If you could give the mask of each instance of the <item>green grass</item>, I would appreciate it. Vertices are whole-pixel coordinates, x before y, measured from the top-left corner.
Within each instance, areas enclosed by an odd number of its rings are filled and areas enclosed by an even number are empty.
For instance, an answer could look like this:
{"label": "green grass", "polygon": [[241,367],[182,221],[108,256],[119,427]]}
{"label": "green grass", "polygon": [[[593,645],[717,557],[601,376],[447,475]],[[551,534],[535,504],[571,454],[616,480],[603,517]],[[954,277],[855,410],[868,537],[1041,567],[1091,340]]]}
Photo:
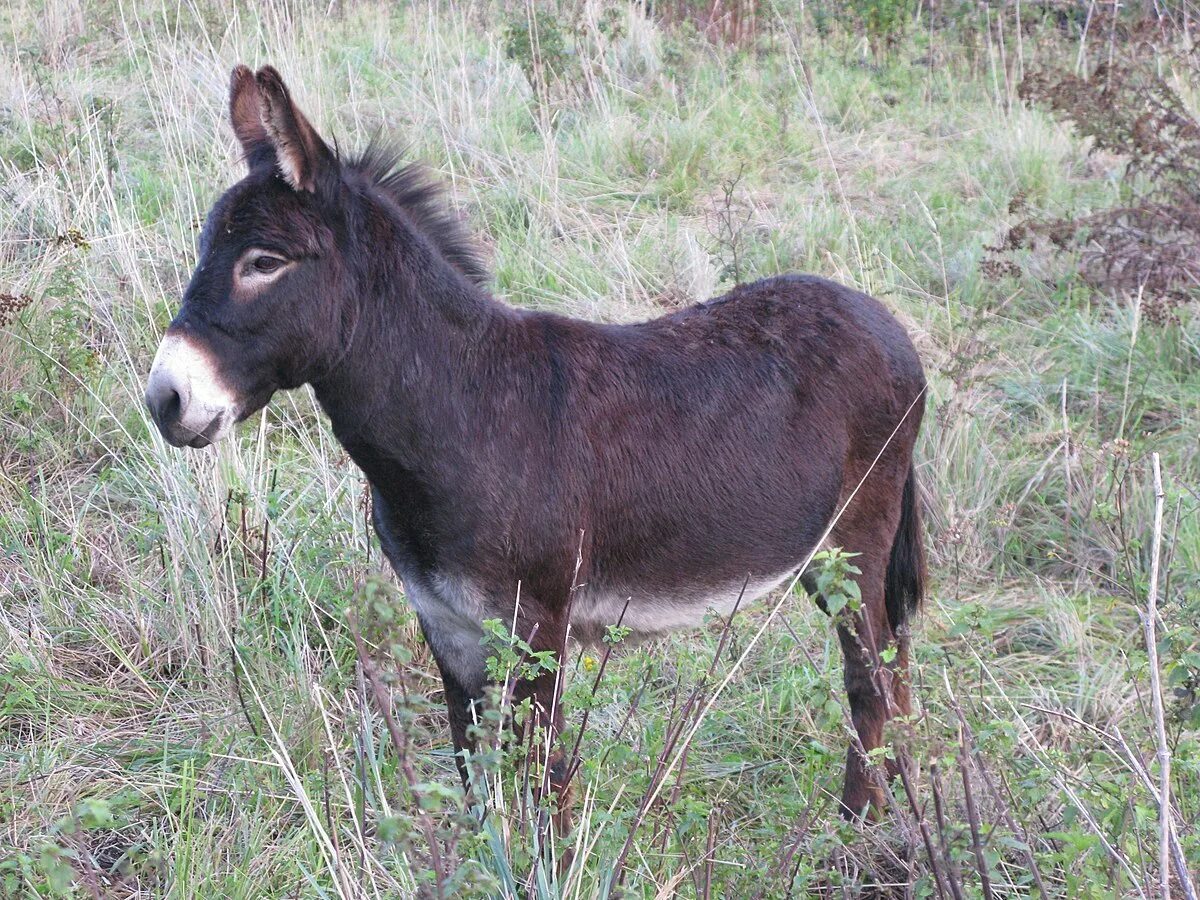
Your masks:
{"label": "green grass", "polygon": [[[988,275],[984,251],[1023,215],[1081,215],[1119,200],[1121,160],[1093,156],[1069,128],[1015,99],[1019,69],[1076,60],[1079,37],[1036,21],[1002,63],[996,43],[918,28],[888,56],[875,57],[848,31],[820,37],[810,17],[786,6],[750,49],[721,47],[620,6],[617,28],[571,30],[563,79],[532,83],[504,46],[508,14],[498,5],[259,4],[47,1],[16,3],[0,19],[6,66],[0,72],[0,293],[34,298],[0,333],[0,896],[406,896],[429,891],[430,851],[413,799],[423,797],[443,851],[452,838],[461,894],[514,896],[536,869],[519,765],[488,765],[493,811],[479,834],[455,819],[454,771],[435,669],[407,606],[376,579],[389,577],[366,523],[365,482],[334,441],[306,389],[283,396],[217,450],[181,453],[163,444],[140,406],[141,381],[193,265],[199,217],[240,171],[223,104],[231,65],[275,63],[319,128],[353,148],[384,129],[441,172],[488,249],[498,294],[510,302],[609,320],[632,320],[706,298],[741,280],[793,269],[816,272],[879,295],[912,331],[932,384],[919,454],[934,583],[916,634],[918,716],[893,730],[912,755],[915,810],[897,786],[895,811],[877,826],[843,824],[835,809],[848,733],[837,643],[824,617],[801,597],[745,611],[725,635],[719,625],[617,653],[592,697],[596,653],[567,665],[569,704],[591,709],[577,791],[576,867],[557,881],[543,868],[529,896],[609,897],[618,858],[627,895],[736,897],[937,890],[919,822],[929,827],[939,868],[969,896],[983,896],[964,800],[964,768],[981,812],[984,863],[996,896],[1031,895],[1030,853],[1051,896],[1152,896],[1158,889],[1157,803],[1117,741],[1122,736],[1156,780],[1147,660],[1140,622],[1151,564],[1151,453],[1160,453],[1166,482],[1167,549],[1160,629],[1178,834],[1193,871],[1200,870],[1200,737],[1195,694],[1200,663],[1200,324],[1193,304],[1178,327],[1142,322],[1134,299],[1089,291],[1064,255],[1022,250],[1016,274]],[[359,673],[348,613],[373,626],[393,609],[387,632],[408,698],[398,706],[409,745],[398,753]],[[695,731],[665,780],[652,774],[668,734]],[[1195,112],[1200,90],[1177,81]]]}

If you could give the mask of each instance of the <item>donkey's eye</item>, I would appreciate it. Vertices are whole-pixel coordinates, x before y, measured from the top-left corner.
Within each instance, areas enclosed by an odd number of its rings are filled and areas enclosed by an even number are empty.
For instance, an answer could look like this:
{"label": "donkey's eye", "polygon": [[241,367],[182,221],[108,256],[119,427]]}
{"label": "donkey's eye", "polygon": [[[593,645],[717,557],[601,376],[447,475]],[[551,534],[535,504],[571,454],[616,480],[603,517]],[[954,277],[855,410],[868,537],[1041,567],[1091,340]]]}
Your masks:
{"label": "donkey's eye", "polygon": [[277,257],[264,255],[254,258],[251,264],[252,271],[262,274],[271,274],[277,271],[286,264],[286,261]]}
{"label": "donkey's eye", "polygon": [[250,250],[237,262],[235,270],[235,287],[242,298],[253,296],[273,282],[293,265],[293,260],[261,250]]}

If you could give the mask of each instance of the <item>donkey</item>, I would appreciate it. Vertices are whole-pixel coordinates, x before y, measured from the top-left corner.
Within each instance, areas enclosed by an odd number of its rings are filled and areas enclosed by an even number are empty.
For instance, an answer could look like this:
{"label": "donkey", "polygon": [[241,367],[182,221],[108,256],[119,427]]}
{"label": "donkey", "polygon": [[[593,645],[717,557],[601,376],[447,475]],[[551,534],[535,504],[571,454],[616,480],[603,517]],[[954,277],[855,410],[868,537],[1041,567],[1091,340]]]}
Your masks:
{"label": "donkey", "polygon": [[[144,402],[169,444],[199,448],[218,441],[280,391],[310,383],[341,444],[370,481],[375,531],[417,615],[441,674],[453,741],[459,760],[471,745],[472,706],[487,688],[482,620],[510,621],[535,650],[563,654],[568,637],[594,642],[614,623],[646,636],[698,625],[709,610],[724,615],[792,578],[819,545],[855,551],[861,605],[837,625],[856,739],[848,750],[841,809],[852,816],[882,805],[884,781],[867,766],[888,718],[910,712],[908,623],[922,598],[925,568],[913,450],[923,412],[925,384],[921,363],[903,328],[876,299],[815,276],[766,278],[704,303],[637,324],[602,324],[508,306],[493,297],[471,240],[425,173],[374,147],[354,159],[333,152],[297,107],[276,69],[236,67],[232,75],[228,108],[249,172],[216,201],[199,239],[199,262],[149,372]],[[516,688],[550,735],[562,728],[548,671]],[[565,803],[570,767],[557,749],[546,781]]]}

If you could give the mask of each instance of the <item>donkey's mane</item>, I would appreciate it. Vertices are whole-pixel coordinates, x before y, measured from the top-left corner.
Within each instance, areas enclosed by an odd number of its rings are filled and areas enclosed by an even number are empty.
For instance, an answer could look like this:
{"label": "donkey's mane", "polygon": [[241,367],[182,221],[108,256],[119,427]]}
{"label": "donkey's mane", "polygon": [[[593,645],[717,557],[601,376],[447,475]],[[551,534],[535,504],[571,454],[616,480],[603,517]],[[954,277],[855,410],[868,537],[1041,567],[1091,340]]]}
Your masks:
{"label": "donkey's mane", "polygon": [[492,276],[480,257],[478,246],[458,215],[447,203],[445,187],[421,163],[403,163],[401,149],[385,142],[372,141],[360,155],[346,163],[348,168],[364,176],[404,211],[412,224],[426,236],[446,260],[477,286],[485,286]]}

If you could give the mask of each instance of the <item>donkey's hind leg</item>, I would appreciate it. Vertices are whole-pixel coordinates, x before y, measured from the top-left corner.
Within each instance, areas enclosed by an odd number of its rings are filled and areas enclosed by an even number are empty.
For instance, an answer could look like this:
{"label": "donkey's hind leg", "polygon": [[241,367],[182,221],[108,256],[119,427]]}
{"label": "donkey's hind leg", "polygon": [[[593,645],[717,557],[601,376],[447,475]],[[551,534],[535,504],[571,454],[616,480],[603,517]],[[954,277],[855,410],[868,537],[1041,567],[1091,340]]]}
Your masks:
{"label": "donkey's hind leg", "polygon": [[[885,579],[891,544],[896,524],[895,518],[876,516],[873,521],[843,521],[832,532],[831,543],[857,555],[852,562],[862,573],[855,578],[862,598],[857,613],[844,612],[837,628],[844,659],[844,682],[857,739],[848,749],[841,812],[849,817],[882,810],[885,804],[883,773],[870,765],[869,756],[882,745],[885,723],[898,714],[908,713],[908,688],[896,689],[906,676],[898,669],[907,660],[906,647],[899,646],[890,626],[884,598]],[[896,773],[890,763],[886,768],[889,776]],[[893,657],[889,647],[897,650]]]}

